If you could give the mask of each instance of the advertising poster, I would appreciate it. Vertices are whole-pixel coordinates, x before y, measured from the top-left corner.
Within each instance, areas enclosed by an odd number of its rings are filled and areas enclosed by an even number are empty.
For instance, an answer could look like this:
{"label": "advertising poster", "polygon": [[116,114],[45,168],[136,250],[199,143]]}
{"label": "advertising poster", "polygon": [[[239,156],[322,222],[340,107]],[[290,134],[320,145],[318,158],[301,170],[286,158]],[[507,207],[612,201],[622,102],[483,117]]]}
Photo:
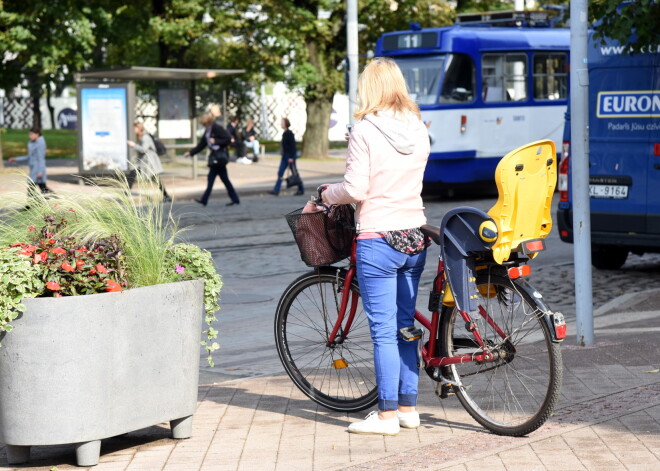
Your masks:
{"label": "advertising poster", "polygon": [[190,139],[192,136],[191,131],[189,91],[186,89],[160,89],[158,95],[158,108],[159,112],[158,131],[159,138],[164,139]]}
{"label": "advertising poster", "polygon": [[127,89],[123,87],[119,88],[107,88],[84,88],[80,89],[81,130],[82,144],[81,142],[82,171],[113,171],[119,169],[124,171],[128,169],[128,142]]}

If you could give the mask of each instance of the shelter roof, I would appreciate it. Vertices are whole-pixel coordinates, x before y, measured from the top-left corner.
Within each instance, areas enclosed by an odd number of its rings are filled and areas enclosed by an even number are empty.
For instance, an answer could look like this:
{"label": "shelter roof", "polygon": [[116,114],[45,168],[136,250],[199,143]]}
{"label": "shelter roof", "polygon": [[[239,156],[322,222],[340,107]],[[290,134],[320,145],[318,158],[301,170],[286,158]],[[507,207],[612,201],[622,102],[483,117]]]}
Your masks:
{"label": "shelter roof", "polygon": [[133,67],[121,68],[93,70],[77,73],[77,81],[92,79],[144,80],[195,80],[215,78],[224,75],[230,75],[244,73],[245,69],[196,69],[174,68],[131,66]]}

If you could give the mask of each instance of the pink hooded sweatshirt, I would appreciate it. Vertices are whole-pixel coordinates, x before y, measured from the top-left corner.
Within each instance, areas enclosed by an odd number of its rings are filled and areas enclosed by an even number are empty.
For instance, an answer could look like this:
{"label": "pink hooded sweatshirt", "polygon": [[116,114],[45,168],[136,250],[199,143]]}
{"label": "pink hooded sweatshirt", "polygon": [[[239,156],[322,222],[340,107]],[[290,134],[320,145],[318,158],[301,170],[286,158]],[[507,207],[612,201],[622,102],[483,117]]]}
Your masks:
{"label": "pink hooded sweatshirt", "polygon": [[350,135],[344,180],[340,183],[330,185],[324,193],[324,200],[331,204],[347,204],[357,202],[356,219],[358,233],[377,232],[415,228],[426,223],[421,195],[423,174],[430,150],[429,138],[426,126],[413,113],[399,114],[384,110],[376,115],[368,114],[354,126]]}

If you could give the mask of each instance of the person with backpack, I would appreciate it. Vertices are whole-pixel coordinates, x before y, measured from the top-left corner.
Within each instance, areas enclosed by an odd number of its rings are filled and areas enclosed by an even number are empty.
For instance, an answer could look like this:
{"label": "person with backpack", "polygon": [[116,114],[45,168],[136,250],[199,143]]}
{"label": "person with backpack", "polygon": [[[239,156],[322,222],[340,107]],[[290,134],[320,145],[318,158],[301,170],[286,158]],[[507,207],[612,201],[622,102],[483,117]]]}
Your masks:
{"label": "person with backpack", "polygon": [[155,142],[151,135],[145,131],[143,123],[139,122],[134,122],[134,131],[138,140],[137,143],[130,140],[126,143],[137,152],[137,161],[135,167],[127,176],[129,188],[132,188],[139,172],[146,176],[147,179],[155,182],[162,193],[164,202],[168,202],[172,200],[168,194],[160,178],[160,174],[164,171],[157,152]]}

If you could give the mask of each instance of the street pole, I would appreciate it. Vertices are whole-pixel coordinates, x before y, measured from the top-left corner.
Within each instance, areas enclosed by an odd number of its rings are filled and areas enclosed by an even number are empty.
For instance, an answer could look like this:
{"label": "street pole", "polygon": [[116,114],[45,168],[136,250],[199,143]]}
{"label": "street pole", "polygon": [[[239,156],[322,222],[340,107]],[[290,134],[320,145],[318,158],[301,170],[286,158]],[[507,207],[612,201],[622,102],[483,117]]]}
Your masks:
{"label": "street pole", "polygon": [[347,53],[349,72],[349,85],[348,89],[349,109],[349,123],[354,123],[354,116],[357,106],[357,96],[358,64],[358,0],[347,0]]}
{"label": "street pole", "polygon": [[594,341],[592,294],[591,247],[589,185],[589,128],[588,91],[589,87],[588,74],[587,48],[588,10],[587,0],[571,0],[570,5],[571,20],[570,29],[570,88],[571,122],[571,141],[570,158],[572,181],[573,222],[574,252],[577,344],[583,346],[592,345]]}

